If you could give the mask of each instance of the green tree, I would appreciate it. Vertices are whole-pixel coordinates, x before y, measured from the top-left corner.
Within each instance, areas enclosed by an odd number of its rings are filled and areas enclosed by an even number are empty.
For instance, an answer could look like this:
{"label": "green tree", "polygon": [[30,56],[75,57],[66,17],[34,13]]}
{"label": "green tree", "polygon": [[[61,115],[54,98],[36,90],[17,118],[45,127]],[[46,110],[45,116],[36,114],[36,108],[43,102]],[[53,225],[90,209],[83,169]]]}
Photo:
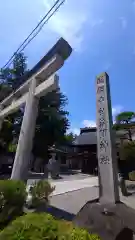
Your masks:
{"label": "green tree", "polygon": [[129,141],[127,142],[126,142],[120,145],[119,152],[120,150],[120,159],[122,160],[126,160],[130,161],[135,159],[135,141]]}
{"label": "green tree", "polygon": [[65,144],[71,145],[71,143],[72,145],[75,139],[76,135],[75,135],[71,132],[65,135]]}
{"label": "green tree", "polygon": [[[5,119],[4,120],[0,134],[0,149],[1,149],[0,151],[4,151],[7,150],[9,142],[12,141],[12,137],[13,125],[11,119],[11,117],[9,117]],[[13,91],[11,89],[8,85],[8,84],[3,81],[1,81],[0,88],[0,102]]]}
{"label": "green tree", "polygon": [[69,122],[67,116],[68,116],[68,112],[64,110],[64,108],[67,103],[67,98],[63,94],[58,91],[54,91],[49,93],[45,96],[40,99],[39,106],[39,112],[36,124],[36,129],[34,142],[34,146],[33,150],[35,155],[46,158],[47,154],[48,148],[54,144],[60,145],[63,144],[66,132],[69,126]]}
{"label": "green tree", "polygon": [[[12,89],[8,86],[9,85],[1,81],[0,86],[0,102],[7,96],[12,92]],[[0,78],[0,80],[1,80],[1,79]]]}
{"label": "green tree", "polygon": [[131,142],[132,140],[132,128],[134,128],[135,126],[135,112],[127,111],[123,112],[122,112],[116,116],[116,123],[114,124],[114,128],[117,130],[126,130],[126,131],[128,135],[128,138]]}
{"label": "green tree", "polygon": [[[0,74],[0,83],[1,81],[0,88],[0,101],[1,101],[8,96],[21,85],[24,81],[22,77],[27,71],[26,58],[23,53],[18,53],[20,54],[16,54],[15,59],[14,57],[12,68],[9,68],[1,69]],[[20,130],[21,123],[22,121],[23,113],[20,108],[20,110],[12,114],[5,119],[3,125],[1,133],[1,141],[2,145],[6,151],[8,151],[9,145],[14,140],[12,139],[18,138]]]}
{"label": "green tree", "polygon": [[28,72],[27,68],[27,64],[26,62],[27,58],[24,55],[24,53],[20,53],[16,54],[14,59],[13,61],[12,68],[9,68],[1,69],[1,79],[5,86],[8,86],[8,89],[10,89],[10,91],[13,91],[17,89],[20,85],[24,83],[24,82],[23,76]]}

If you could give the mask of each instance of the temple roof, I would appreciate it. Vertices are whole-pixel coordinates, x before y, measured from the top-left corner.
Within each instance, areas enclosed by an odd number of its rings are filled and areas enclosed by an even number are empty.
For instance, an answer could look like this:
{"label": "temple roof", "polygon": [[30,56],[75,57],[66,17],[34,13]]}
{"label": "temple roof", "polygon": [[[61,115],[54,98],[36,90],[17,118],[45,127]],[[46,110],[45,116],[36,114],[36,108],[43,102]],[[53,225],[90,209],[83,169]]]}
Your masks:
{"label": "temple roof", "polygon": [[91,144],[97,144],[97,136],[96,132],[85,132],[81,133],[79,136],[78,135],[74,141],[74,144],[77,145],[91,145],[89,144],[93,145]]}
{"label": "temple roof", "polygon": [[[94,127],[92,128],[84,128],[80,129],[80,135],[76,137],[76,139],[74,141],[74,145],[90,145],[94,144],[93,145],[97,144],[97,137],[96,128]],[[122,139],[128,139],[127,131],[126,129],[120,130],[113,130],[115,131],[116,141],[117,143],[117,140]],[[132,128],[131,133],[132,131],[132,137],[134,141],[135,139],[135,128]]]}

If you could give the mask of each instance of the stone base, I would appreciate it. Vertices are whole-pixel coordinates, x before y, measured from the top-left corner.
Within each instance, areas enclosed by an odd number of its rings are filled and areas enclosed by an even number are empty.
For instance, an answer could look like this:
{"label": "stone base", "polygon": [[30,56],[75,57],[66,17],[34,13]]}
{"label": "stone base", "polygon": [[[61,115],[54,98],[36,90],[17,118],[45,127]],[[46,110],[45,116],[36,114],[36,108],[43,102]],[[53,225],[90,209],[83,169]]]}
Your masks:
{"label": "stone base", "polygon": [[79,212],[76,216],[73,221],[77,226],[82,227],[86,229],[90,232],[92,231],[92,232],[96,233],[104,240],[133,240],[133,234],[135,231],[135,210],[127,206],[121,202],[117,203],[114,205],[104,205],[99,203],[98,198],[97,200],[88,202]]}

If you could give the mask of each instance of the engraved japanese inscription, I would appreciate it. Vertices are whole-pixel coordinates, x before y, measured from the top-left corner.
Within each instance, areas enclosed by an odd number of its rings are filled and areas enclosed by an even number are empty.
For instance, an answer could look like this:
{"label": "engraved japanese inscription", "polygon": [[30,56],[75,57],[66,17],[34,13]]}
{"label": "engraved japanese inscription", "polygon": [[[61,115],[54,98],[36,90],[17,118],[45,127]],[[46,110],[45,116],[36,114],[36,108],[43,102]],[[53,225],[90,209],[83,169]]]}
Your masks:
{"label": "engraved japanese inscription", "polygon": [[107,150],[108,145],[107,134],[108,129],[107,126],[107,121],[105,113],[105,84],[104,86],[105,82],[104,76],[100,76],[97,80],[96,85],[97,83],[97,111],[98,117],[97,126],[99,134],[99,140],[98,138],[99,144],[99,163],[102,164],[109,164],[110,162],[109,155],[108,157]]}
{"label": "engraved japanese inscription", "polygon": [[119,201],[119,191],[117,181],[118,180],[117,173],[117,167],[115,153],[115,144],[113,144],[114,138],[113,139],[112,118],[112,112],[110,90],[109,77],[107,73],[103,73],[98,77],[96,79],[96,111],[97,119],[96,124],[97,122],[97,145],[98,155],[99,177],[99,195],[100,203],[107,204],[113,203],[113,204]]}

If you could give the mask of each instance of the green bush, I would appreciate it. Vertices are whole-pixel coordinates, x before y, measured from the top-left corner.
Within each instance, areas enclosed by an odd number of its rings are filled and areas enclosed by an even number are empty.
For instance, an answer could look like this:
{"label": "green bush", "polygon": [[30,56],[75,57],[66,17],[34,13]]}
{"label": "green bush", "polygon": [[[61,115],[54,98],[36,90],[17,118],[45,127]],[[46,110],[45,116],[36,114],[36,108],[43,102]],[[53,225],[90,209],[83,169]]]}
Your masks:
{"label": "green bush", "polygon": [[128,141],[120,145],[119,149],[120,157],[121,160],[129,160],[127,161],[132,160],[134,160],[135,158],[135,141]]}
{"label": "green bush", "polygon": [[24,183],[20,181],[10,180],[1,180],[0,183],[0,226],[3,226],[1,225],[7,223],[10,221],[21,214],[22,214],[23,210],[23,206],[26,199],[26,187]]}
{"label": "green bush", "polygon": [[133,171],[129,173],[129,180],[134,181],[135,181],[135,171]]}
{"label": "green bush", "polygon": [[46,204],[49,202],[49,197],[51,194],[55,189],[55,187],[52,187],[50,183],[48,181],[44,180],[40,180],[40,181],[34,183],[29,192],[30,192],[30,193],[32,197],[32,206],[35,207],[42,202]]}
{"label": "green bush", "polygon": [[93,234],[88,234],[88,232],[82,229],[76,228],[70,223],[60,220],[62,221],[55,220],[51,215],[47,214],[40,214],[33,213],[20,217],[12,222],[11,224],[0,233],[0,240],[45,240],[43,239],[52,240],[56,240],[54,239],[63,240],[79,240],[77,239],[86,240],[99,240],[98,236],[97,236]]}

